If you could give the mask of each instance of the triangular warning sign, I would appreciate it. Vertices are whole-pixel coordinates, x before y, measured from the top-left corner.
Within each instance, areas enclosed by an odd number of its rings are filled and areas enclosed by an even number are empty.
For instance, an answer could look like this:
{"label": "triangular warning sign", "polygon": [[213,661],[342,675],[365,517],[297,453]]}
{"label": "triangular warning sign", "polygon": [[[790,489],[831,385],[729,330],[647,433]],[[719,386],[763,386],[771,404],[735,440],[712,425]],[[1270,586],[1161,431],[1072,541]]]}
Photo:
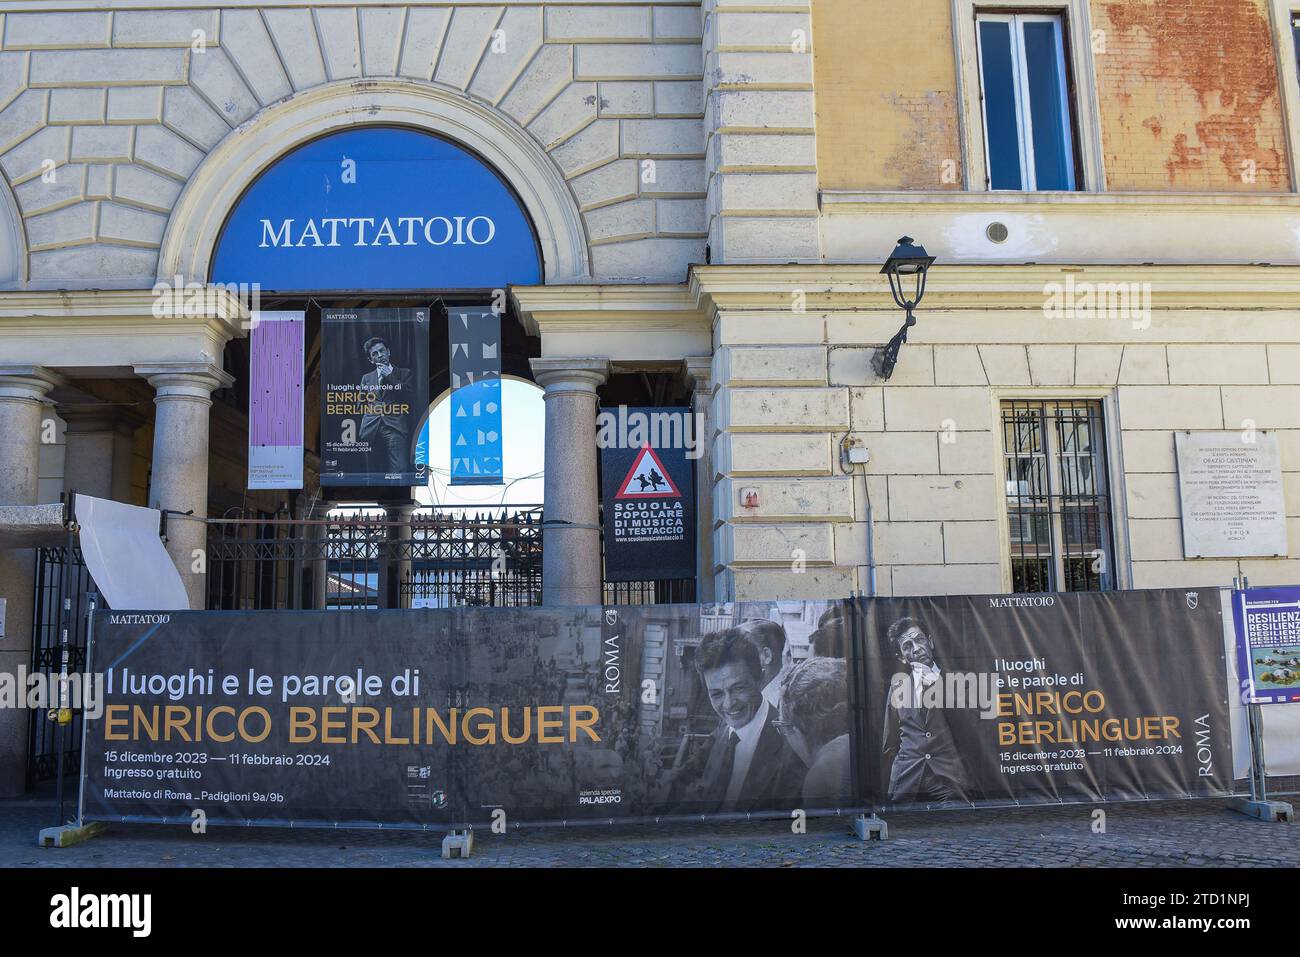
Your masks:
{"label": "triangular warning sign", "polygon": [[647,444],[641,450],[615,496],[618,499],[681,496],[668,472],[652,448]]}

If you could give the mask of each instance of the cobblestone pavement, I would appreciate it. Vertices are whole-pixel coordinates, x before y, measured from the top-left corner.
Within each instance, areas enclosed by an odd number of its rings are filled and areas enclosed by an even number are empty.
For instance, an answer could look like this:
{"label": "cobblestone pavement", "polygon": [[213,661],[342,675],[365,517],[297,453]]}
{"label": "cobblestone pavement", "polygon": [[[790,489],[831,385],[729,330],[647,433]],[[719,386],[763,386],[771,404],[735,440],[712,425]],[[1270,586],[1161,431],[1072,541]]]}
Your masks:
{"label": "cobblestone pavement", "polygon": [[440,856],[441,834],[415,832],[212,827],[202,836],[178,826],[112,825],[107,833],[81,845],[60,849],[38,849],[35,836],[57,816],[53,804],[42,801],[0,801],[0,867],[121,866],[154,867],[364,866],[539,867],[578,866],[661,867],[978,867],[1001,866],[1054,867],[1300,867],[1300,826],[1259,822],[1231,811],[1224,800],[1107,806],[1105,834],[1093,834],[1091,806],[898,813],[888,817],[890,840],[861,842],[850,835],[848,818],[811,819],[806,834],[796,835],[785,821],[535,828],[499,835],[477,831],[473,858],[445,862]]}

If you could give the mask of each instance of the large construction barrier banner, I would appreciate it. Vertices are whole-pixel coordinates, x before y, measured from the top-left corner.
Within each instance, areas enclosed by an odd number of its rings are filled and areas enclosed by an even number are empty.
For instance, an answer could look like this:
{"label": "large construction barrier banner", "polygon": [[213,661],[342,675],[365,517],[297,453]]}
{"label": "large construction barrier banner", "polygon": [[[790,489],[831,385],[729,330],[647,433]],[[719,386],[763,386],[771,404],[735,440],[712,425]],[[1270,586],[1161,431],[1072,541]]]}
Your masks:
{"label": "large construction barrier banner", "polygon": [[825,601],[781,601],[624,607],[480,608],[337,612],[101,612],[95,615],[91,669],[105,675],[104,708],[86,721],[82,802],[84,819],[430,827],[826,811],[863,808],[1168,798],[1229,793],[1232,778],[1226,683],[1217,600],[1198,605],[1191,592],[1163,591],[1104,594]]}
{"label": "large construction barrier banner", "polygon": [[862,657],[867,708],[861,743],[865,778],[878,806],[995,804],[1154,799],[1226,795],[1232,791],[1231,731],[1220,605],[1216,589],[890,599],[864,603]]}

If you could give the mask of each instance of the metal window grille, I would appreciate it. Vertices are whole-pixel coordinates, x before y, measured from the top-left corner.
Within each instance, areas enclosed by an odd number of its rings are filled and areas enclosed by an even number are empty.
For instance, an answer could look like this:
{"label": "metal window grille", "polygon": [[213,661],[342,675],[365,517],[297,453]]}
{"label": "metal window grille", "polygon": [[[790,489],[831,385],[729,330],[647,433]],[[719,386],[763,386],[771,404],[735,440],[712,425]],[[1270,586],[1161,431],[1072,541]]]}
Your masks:
{"label": "metal window grille", "polygon": [[1064,400],[1038,401],[1015,400],[1002,402],[1005,497],[1007,511],[1013,593],[1060,591],[1101,591],[1114,589],[1114,549],[1102,403],[1094,400]]}

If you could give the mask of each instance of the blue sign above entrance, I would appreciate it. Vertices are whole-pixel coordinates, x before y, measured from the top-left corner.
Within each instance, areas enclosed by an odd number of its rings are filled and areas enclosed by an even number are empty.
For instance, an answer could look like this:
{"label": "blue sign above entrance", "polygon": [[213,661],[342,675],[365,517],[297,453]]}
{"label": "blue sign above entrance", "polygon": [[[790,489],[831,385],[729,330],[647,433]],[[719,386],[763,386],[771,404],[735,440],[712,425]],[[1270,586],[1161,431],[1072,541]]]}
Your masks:
{"label": "blue sign above entrance", "polygon": [[524,208],[505,182],[475,154],[437,136],[401,128],[368,127],[331,134],[292,151],[266,170],[243,195],[226,222],[213,259],[212,282],[255,283],[271,291],[438,289],[483,289],[542,282],[535,236]]}

